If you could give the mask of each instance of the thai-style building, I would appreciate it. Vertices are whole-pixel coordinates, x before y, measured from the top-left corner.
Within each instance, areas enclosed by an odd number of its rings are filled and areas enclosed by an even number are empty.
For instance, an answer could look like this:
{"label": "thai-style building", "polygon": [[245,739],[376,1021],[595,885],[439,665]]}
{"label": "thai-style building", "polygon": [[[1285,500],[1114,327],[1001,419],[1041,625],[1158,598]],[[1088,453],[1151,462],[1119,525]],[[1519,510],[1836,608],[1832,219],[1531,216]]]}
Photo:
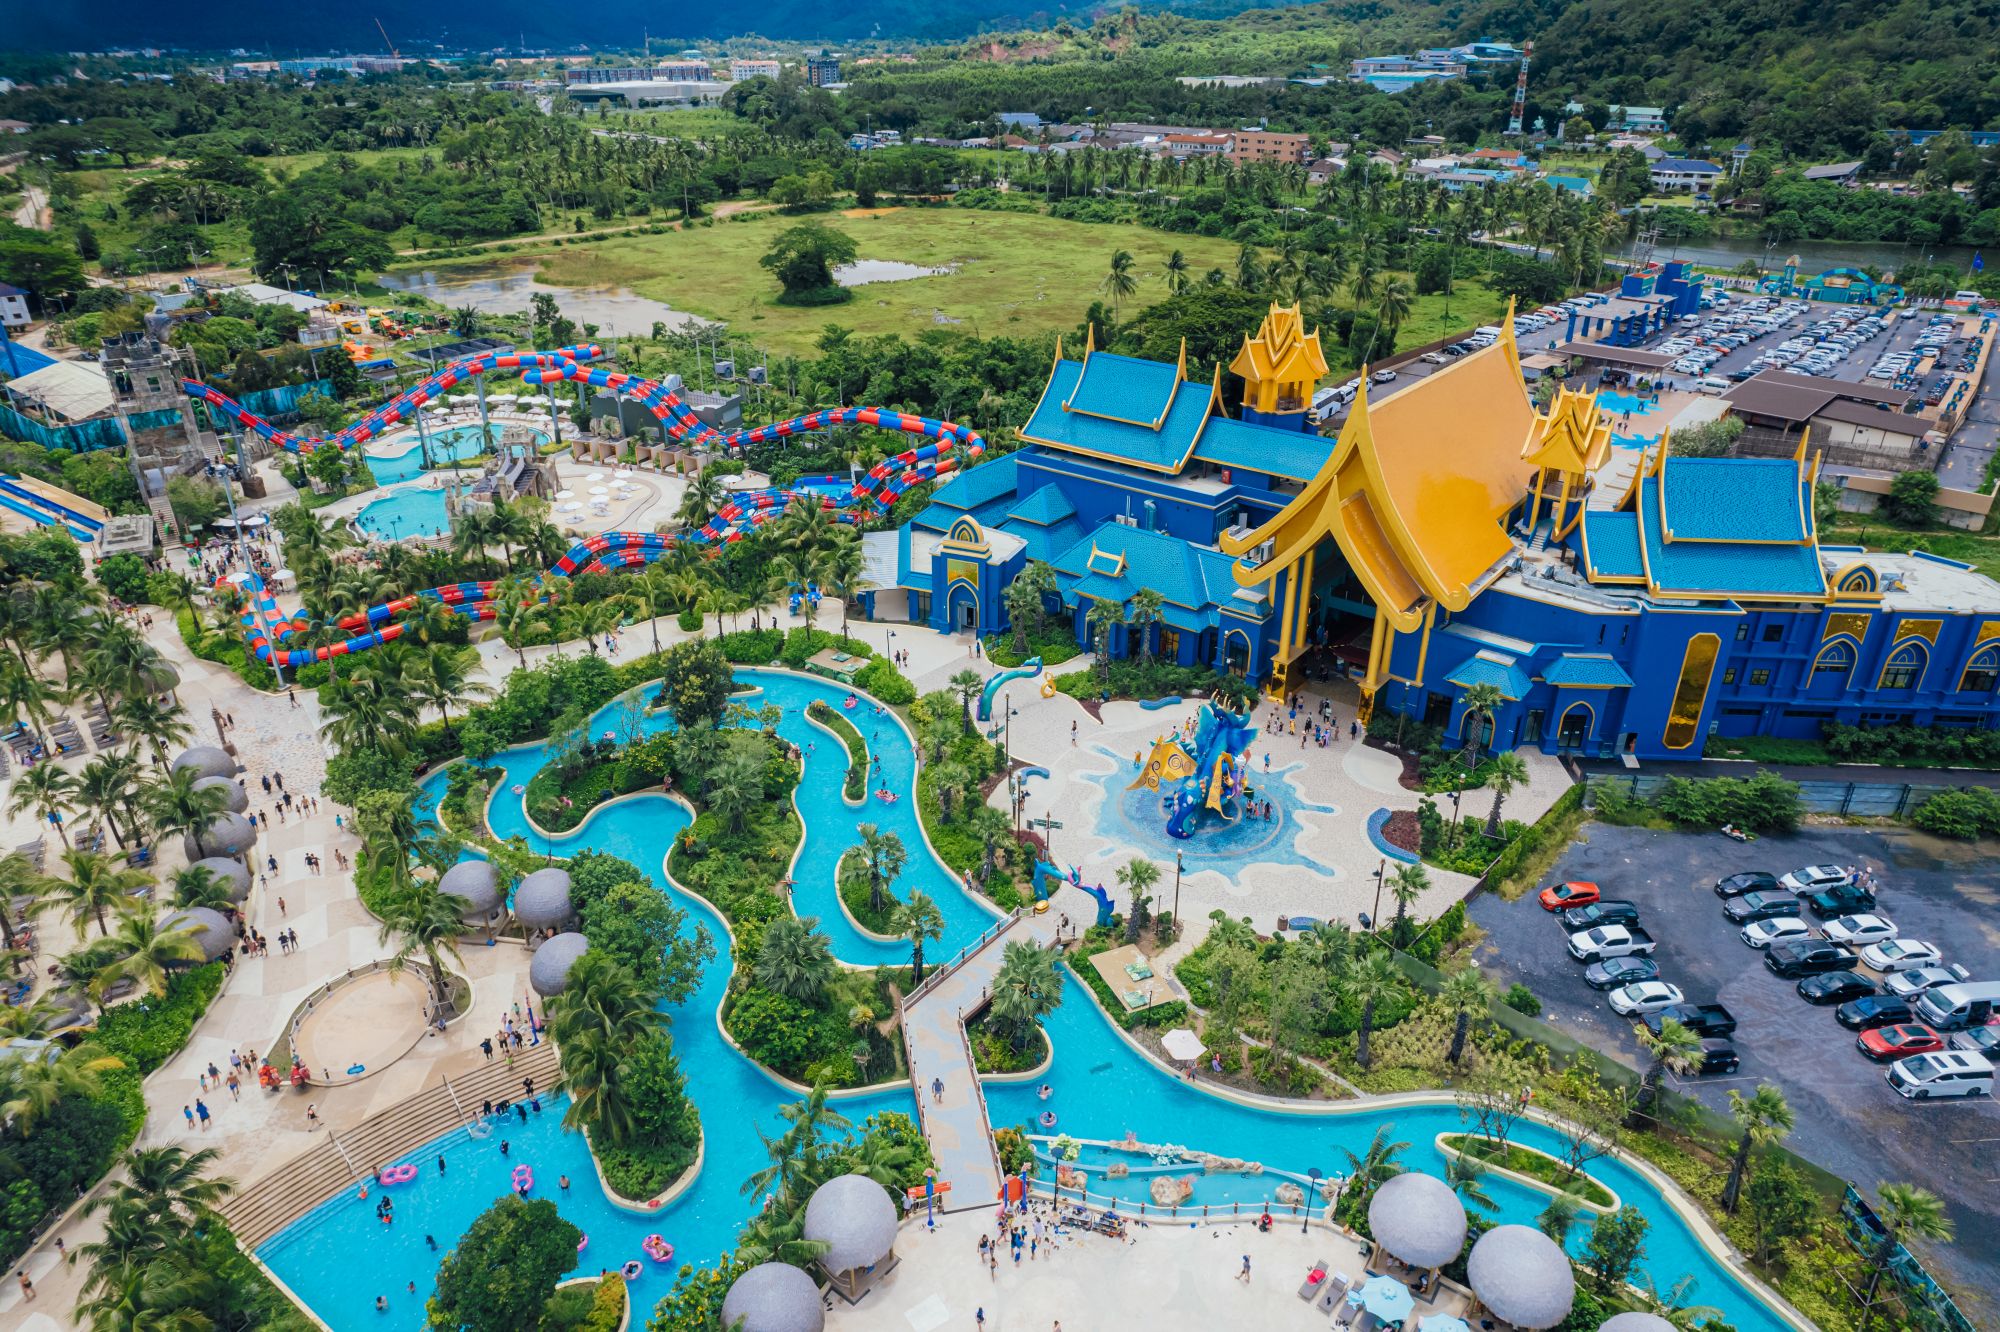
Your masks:
{"label": "thai-style building", "polygon": [[1467,687],[1491,684],[1502,699],[1489,720],[1493,744],[1647,759],[1698,757],[1708,734],[1817,737],[1825,723],[1984,727],[2000,722],[2000,585],[1953,560],[1820,544],[1813,509],[1816,468],[1801,449],[1791,458],[1675,458],[1669,434],[1638,456],[1615,443],[1593,394],[1562,391],[1540,412],[1528,396],[1512,334],[1384,397],[1363,384],[1336,437],[1318,435],[1306,410],[1327,363],[1296,309],[1273,308],[1229,366],[1244,384],[1239,418],[1223,411],[1220,378],[1190,379],[1186,366],[1058,347],[1047,385],[1014,450],[954,477],[896,535],[896,589],[871,594],[872,613],[952,631],[1005,632],[1010,622],[1004,591],[1032,560],[1050,567],[1056,601],[1088,644],[1098,600],[1132,608],[1142,588],[1159,594],[1158,621],[1112,628],[1111,652],[1124,655],[1143,633],[1156,657],[1239,673],[1279,693],[1298,685],[1307,659],[1334,664],[1359,686],[1364,710],[1388,708],[1460,733]]}

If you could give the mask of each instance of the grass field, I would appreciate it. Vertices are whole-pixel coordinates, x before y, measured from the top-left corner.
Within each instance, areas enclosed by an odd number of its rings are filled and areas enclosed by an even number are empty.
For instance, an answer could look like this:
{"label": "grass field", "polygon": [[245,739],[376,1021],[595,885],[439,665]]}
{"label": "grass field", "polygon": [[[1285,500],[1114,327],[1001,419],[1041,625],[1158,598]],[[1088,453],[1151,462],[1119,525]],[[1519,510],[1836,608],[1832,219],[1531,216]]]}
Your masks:
{"label": "grass field", "polygon": [[963,327],[984,336],[1074,327],[1091,299],[1096,299],[1112,253],[1122,247],[1134,254],[1141,291],[1126,304],[1136,307],[1165,297],[1161,265],[1174,248],[1182,250],[1195,272],[1233,265],[1235,247],[1227,241],[1015,214],[939,209],[895,209],[859,215],[825,214],[819,219],[855,237],[862,258],[953,268],[949,274],[860,287],[850,304],[799,309],[776,304],[777,283],[758,263],[779,232],[800,219],[763,214],[672,233],[609,239],[581,246],[532,252],[542,281],[561,286],[622,286],[704,317],[721,320],[776,351],[807,352],[823,325],[833,322],[860,332],[915,334],[939,326]]}

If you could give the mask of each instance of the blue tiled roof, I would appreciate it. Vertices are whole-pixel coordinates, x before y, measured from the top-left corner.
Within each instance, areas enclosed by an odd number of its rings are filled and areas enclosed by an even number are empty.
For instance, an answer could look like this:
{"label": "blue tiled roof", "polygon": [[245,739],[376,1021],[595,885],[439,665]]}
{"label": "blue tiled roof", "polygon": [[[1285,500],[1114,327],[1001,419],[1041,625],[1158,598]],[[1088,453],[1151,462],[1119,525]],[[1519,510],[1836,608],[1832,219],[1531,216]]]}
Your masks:
{"label": "blue tiled roof", "polygon": [[1792,459],[1668,458],[1664,467],[1665,515],[1673,542],[1692,541],[1743,542],[1801,542],[1809,535],[1804,526],[1809,505],[1802,504],[1798,466]]}
{"label": "blue tiled roof", "polygon": [[[1035,412],[1021,434],[1031,440],[1168,472],[1177,471],[1191,450],[1207,418],[1211,390],[1204,384],[1183,384],[1173,398],[1173,404],[1162,427],[1157,431],[1143,425],[1131,425],[1062,408],[1075,386],[1082,368],[1078,361],[1057,361],[1049,384]],[[1104,357],[1092,356],[1093,366]]]}
{"label": "blue tiled roof", "polygon": [[1633,513],[1588,510],[1583,517],[1584,543],[1588,556],[1588,573],[1597,576],[1620,578],[1638,578],[1644,575],[1637,518]]}
{"label": "blue tiled roof", "polygon": [[933,493],[932,504],[959,510],[972,510],[1004,496],[1011,500],[1016,492],[1016,456],[1009,454],[974,466],[958,473]]}
{"label": "blue tiled roof", "polygon": [[[1647,563],[1653,583],[1664,591],[1677,593],[1782,597],[1825,594],[1824,574],[1812,543],[1763,545],[1723,541],[1663,543],[1654,521],[1642,523]],[[1642,483],[1639,503],[1656,513],[1658,478],[1648,477]]]}
{"label": "blue tiled roof", "polygon": [[1634,683],[1628,673],[1609,655],[1564,653],[1544,670],[1543,677],[1548,683],[1561,687],[1629,687]]}
{"label": "blue tiled roof", "polygon": [[1021,539],[1025,544],[1028,559],[1054,564],[1056,558],[1083,537],[1085,529],[1073,516],[1047,525],[1009,519],[1001,524],[1002,529]]}
{"label": "blue tiled roof", "polygon": [[1075,507],[1061,489],[1053,484],[1046,484],[1010,507],[1008,516],[1025,524],[1042,525],[1056,524],[1075,515]]}
{"label": "blue tiled roof", "polygon": [[1498,687],[1505,698],[1518,700],[1528,694],[1531,682],[1516,660],[1497,653],[1479,652],[1445,674],[1446,681],[1463,689],[1478,684],[1490,684]]}
{"label": "blue tiled roof", "polygon": [[939,502],[935,499],[916,515],[912,522],[919,527],[946,532],[959,517],[970,516],[984,528],[998,527],[1004,523],[1007,509],[1012,502],[1012,495],[1003,495],[966,510],[951,504]]}
{"label": "blue tiled roof", "polygon": [[1654,170],[1699,174],[1720,174],[1722,168],[1712,163],[1696,159],[1666,157],[1652,164]]}
{"label": "blue tiled roof", "polygon": [[1589,196],[1593,189],[1589,179],[1581,176],[1559,175],[1549,175],[1544,178],[1552,187],[1570,192]]}
{"label": "blue tiled roof", "polygon": [[[1093,597],[1125,602],[1143,588],[1154,589],[1164,598],[1163,614],[1168,624],[1195,631],[1213,625],[1217,606],[1234,592],[1235,584],[1228,574],[1230,560],[1218,553],[1213,560],[1204,557],[1210,554],[1175,536],[1107,521],[1081,537],[1050,561],[1068,600]],[[1092,568],[1093,549],[1103,556],[1123,556],[1123,568],[1116,576],[1105,571],[1103,559]]]}
{"label": "blue tiled roof", "polygon": [[1217,465],[1243,469],[1300,481],[1311,481],[1330,454],[1335,442],[1312,432],[1285,430],[1218,416],[1210,420],[1197,445],[1194,457]]}
{"label": "blue tiled roof", "polygon": [[1103,353],[1090,354],[1079,380],[1067,396],[1069,409],[1075,413],[1148,424],[1161,418],[1167,411],[1179,385],[1178,371],[1175,365]]}

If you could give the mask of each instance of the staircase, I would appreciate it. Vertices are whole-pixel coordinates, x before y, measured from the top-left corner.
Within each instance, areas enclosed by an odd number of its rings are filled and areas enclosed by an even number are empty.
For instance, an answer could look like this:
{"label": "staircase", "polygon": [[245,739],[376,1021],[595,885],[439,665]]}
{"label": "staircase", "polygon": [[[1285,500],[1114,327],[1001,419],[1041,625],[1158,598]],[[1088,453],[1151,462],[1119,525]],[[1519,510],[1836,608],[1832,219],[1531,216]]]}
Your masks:
{"label": "staircase", "polygon": [[1527,549],[1530,554],[1538,554],[1545,549],[1553,531],[1553,521],[1544,520],[1537,525]]}
{"label": "staircase", "polygon": [[170,545],[178,540],[180,528],[169,501],[164,495],[149,495],[146,500],[148,508],[155,521],[156,529],[163,545]]}
{"label": "staircase", "polygon": [[328,1132],[307,1150],[226,1199],[219,1209],[242,1247],[251,1251],[329,1197],[358,1186],[376,1168],[398,1163],[430,1141],[475,1119],[484,1100],[519,1099],[522,1078],[533,1077],[539,1094],[554,1087],[560,1076],[554,1043],[544,1040],[541,1045],[522,1049],[510,1067],[501,1059],[483,1063],[474,1072],[438,1083],[345,1130]]}

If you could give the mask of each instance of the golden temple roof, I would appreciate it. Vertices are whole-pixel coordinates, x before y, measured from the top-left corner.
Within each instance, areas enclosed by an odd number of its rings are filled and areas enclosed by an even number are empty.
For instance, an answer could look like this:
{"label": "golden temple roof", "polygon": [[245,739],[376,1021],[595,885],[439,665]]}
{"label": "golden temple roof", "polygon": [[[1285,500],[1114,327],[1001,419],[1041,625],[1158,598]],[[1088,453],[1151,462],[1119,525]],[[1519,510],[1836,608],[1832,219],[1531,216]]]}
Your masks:
{"label": "golden temple roof", "polygon": [[1282,307],[1273,302],[1255,335],[1246,335],[1242,346],[1230,366],[1231,371],[1250,382],[1276,381],[1281,382],[1316,381],[1329,371],[1321,348],[1317,331],[1305,332],[1300,306]]}
{"label": "golden temple roof", "polygon": [[1596,409],[1597,393],[1576,391],[1562,387],[1546,413],[1537,415],[1520,456],[1527,465],[1581,476],[1593,474],[1605,461],[1611,446],[1611,427]]}

